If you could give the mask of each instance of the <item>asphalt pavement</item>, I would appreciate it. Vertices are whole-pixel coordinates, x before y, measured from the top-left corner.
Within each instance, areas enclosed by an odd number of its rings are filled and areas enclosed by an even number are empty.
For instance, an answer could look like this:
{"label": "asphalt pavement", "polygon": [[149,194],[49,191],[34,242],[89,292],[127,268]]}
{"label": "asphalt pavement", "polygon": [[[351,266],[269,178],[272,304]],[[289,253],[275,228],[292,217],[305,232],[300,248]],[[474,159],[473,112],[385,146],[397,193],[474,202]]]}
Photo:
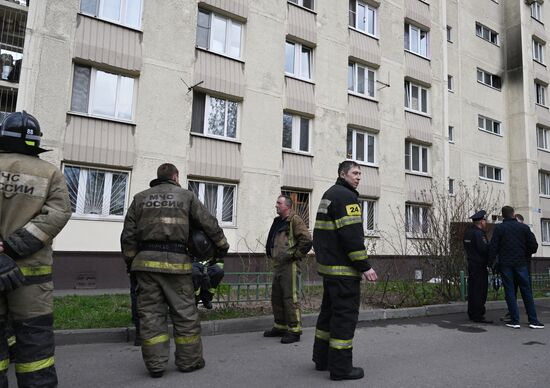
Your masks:
{"label": "asphalt pavement", "polygon": [[[518,330],[505,327],[499,319],[504,313],[504,309],[491,309],[486,315],[496,322],[492,325],[471,324],[463,313],[451,313],[443,315],[426,315],[414,318],[376,320],[361,322],[354,339],[354,365],[365,367],[366,377],[359,381],[330,382],[328,372],[316,371],[311,360],[314,328],[305,329],[301,342],[288,345],[280,344],[277,338],[263,338],[261,331],[203,336],[206,368],[192,373],[181,374],[173,364],[173,353],[164,377],[157,379],[150,378],[143,365],[140,349],[126,342],[96,343],[58,346],[56,350],[56,362],[61,388],[140,387],[262,387],[374,387],[546,387],[550,385],[550,327],[540,330],[529,329],[526,323],[526,316],[522,315],[522,327]],[[541,322],[550,323],[550,299],[536,302]],[[11,387],[15,387],[12,366],[9,373]]]}

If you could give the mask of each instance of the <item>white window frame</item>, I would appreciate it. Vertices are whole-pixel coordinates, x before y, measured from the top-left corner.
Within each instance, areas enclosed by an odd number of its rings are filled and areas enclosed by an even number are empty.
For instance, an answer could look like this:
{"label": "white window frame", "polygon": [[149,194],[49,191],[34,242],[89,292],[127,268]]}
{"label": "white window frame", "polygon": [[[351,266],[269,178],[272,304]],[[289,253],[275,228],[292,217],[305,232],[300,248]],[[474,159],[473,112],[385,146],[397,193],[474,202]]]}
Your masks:
{"label": "white window frame", "polygon": [[550,219],[541,219],[541,241],[543,245],[550,245]]}
{"label": "white window frame", "polygon": [[[376,99],[376,70],[367,66],[351,61],[348,64],[348,92],[354,94],[374,99]],[[359,76],[359,70],[362,69],[364,73],[363,81],[364,85],[364,93],[358,92]],[[349,81],[350,72],[350,67],[351,65],[352,77],[352,86]],[[370,90],[370,86],[372,83],[372,90]],[[350,85],[352,87],[350,90]]]}
{"label": "white window frame", "polygon": [[[503,169],[499,167],[488,165],[483,163],[479,163],[479,171],[480,173],[479,178],[483,180],[486,180],[494,182],[503,183],[504,181],[503,173]],[[492,174],[493,178],[488,177]],[[497,179],[497,174],[500,178],[501,179]]]}
{"label": "white window frame", "polygon": [[[350,156],[348,152],[347,159],[352,160],[360,164],[373,166],[377,166],[377,151],[378,143],[377,135],[373,133],[348,127],[348,132],[351,131],[352,133],[352,152]],[[364,146],[363,153],[365,160],[361,160],[357,159],[357,137],[358,133],[364,135]],[[368,145],[370,137],[373,141],[373,148],[372,156],[369,152],[369,148]],[[373,161],[369,161],[371,155]],[[348,140],[346,136],[346,143],[348,143]],[[346,150],[348,145],[346,144]]]}
{"label": "white window frame", "polygon": [[[128,206],[130,178],[130,172],[122,170],[108,169],[78,165],[79,164],[63,163],[63,170],[65,180],[65,168],[69,167],[78,168],[80,169],[79,178],[76,197],[75,212],[71,213],[73,218],[81,218],[99,220],[123,220]],[[105,173],[104,189],[102,197],[102,210],[101,214],[96,214],[84,213],[87,184],[87,177],[90,170],[96,170]],[[111,215],[110,213],[112,188],[112,182],[113,174],[125,174],[127,175],[122,215]],[[67,184],[70,190],[69,184]]]}
{"label": "white window frame", "polygon": [[534,60],[542,64],[544,64],[544,51],[545,43],[537,39],[533,38],[533,48],[532,46],[533,52],[533,60]]}
{"label": "white window frame", "polygon": [[[405,230],[407,238],[422,238],[428,233],[429,229],[429,206],[423,206],[410,204],[406,204],[405,209]],[[415,222],[416,215],[418,215],[417,221]]]}
{"label": "white window frame", "polygon": [[537,1],[535,1],[530,5],[531,17],[534,19],[540,22],[541,20],[542,11],[542,7],[540,3]]}
{"label": "white window frame", "polygon": [[[209,15],[208,47],[204,47],[200,45],[196,38],[196,46],[208,51],[232,58],[239,59],[243,57],[244,24],[206,9],[199,8],[199,13],[202,12]],[[225,44],[222,51],[214,49],[213,44],[214,34],[212,33],[213,27],[213,22],[214,18],[224,21],[226,25],[224,34],[225,40]],[[239,41],[239,55],[231,55],[232,41],[232,33],[231,33],[233,25],[239,26],[240,30]],[[198,19],[197,24],[198,26]]]}
{"label": "white window frame", "polygon": [[448,139],[449,143],[455,143],[454,136],[454,126],[448,126]]}
{"label": "white window frame", "polygon": [[550,172],[542,170],[539,170],[539,196],[541,197],[550,198]]}
{"label": "white window frame", "polygon": [[[282,140],[282,146],[283,150],[299,153],[306,154],[310,154],[312,147],[311,143],[312,137],[312,119],[310,118],[294,114],[287,112],[283,112],[283,132],[284,130],[284,116],[286,115],[292,117],[292,145],[290,148],[283,146],[283,137]],[[302,119],[307,120],[308,122],[308,151],[300,150],[300,146],[301,134],[302,130],[301,123]]]}
{"label": "white window frame", "polygon": [[[357,0],[355,2],[355,12],[348,8],[349,14],[353,14],[355,27],[350,24],[349,27],[373,37],[378,37],[378,9],[367,3],[363,1]],[[365,11],[365,15],[364,21],[365,29],[359,28],[359,12],[357,11],[360,7],[364,7]],[[368,14],[372,11],[373,17],[373,21],[372,32],[370,27]],[[349,18],[348,23],[349,25]]]}
{"label": "white window frame", "polygon": [[550,152],[550,129],[539,125],[538,124],[536,128],[537,130],[537,148],[544,151]]}
{"label": "white window frame", "polygon": [[[405,109],[409,111],[416,112],[423,115],[429,115],[429,89],[423,87],[408,80],[405,80]],[[418,104],[419,110],[412,107],[413,100],[412,99],[412,94],[414,89],[417,89],[418,100]],[[426,105],[424,108],[422,101],[422,93],[425,92],[426,98]]]}
{"label": "white window frame", "polygon": [[104,5],[106,0],[97,0],[99,6],[96,6],[96,12],[92,14],[81,10],[82,14],[90,15],[99,19],[107,21],[127,27],[140,30],[141,26],[143,7],[143,0],[139,0],[139,11],[138,24],[136,25],[129,24],[126,20],[126,6],[127,0],[120,0],[120,16],[119,20],[110,18],[104,15],[105,6]]}
{"label": "white window frame", "polygon": [[[478,129],[485,132],[495,135],[502,136],[502,123],[499,121],[487,117],[482,115],[478,115]],[[479,125],[482,124],[481,126]]]}
{"label": "white window frame", "polygon": [[[405,144],[405,171],[423,175],[429,175],[430,171],[430,151],[429,147],[417,143],[406,141]],[[418,169],[414,169],[414,157],[413,153],[414,149],[417,149],[418,161]]]}
{"label": "white window frame", "polygon": [[[204,122],[203,133],[206,136],[217,138],[235,140],[239,132],[240,112],[241,108],[240,103],[235,101],[217,97],[206,94],[205,97]],[[211,112],[211,107],[210,100],[213,99],[222,100],[226,102],[226,106],[224,118],[224,135],[219,135],[213,134],[209,132],[208,119]],[[237,116],[235,133],[235,137],[227,136],[228,126],[227,128],[228,120],[228,114],[227,103],[237,103]]]}
{"label": "white window frame", "polygon": [[[236,226],[237,212],[237,203],[238,185],[234,184],[224,183],[213,181],[205,181],[190,179],[188,179],[188,189],[191,182],[198,183],[199,185],[197,196],[200,201],[206,206],[204,203],[205,189],[205,185],[208,184],[217,185],[217,192],[216,211],[214,215],[218,221],[219,225],[223,227],[231,227]],[[233,187],[233,203],[231,204],[232,208],[232,221],[223,221],[224,187]]]}
{"label": "white window frame", "polygon": [[545,107],[547,106],[546,101],[546,85],[543,84],[538,82],[535,82],[535,95],[536,99],[535,101],[537,105],[540,105]]}
{"label": "white window frame", "polygon": [[359,200],[362,208],[362,215],[364,235],[368,236],[377,234],[378,228],[378,201],[375,199],[360,198]]}
{"label": "white window frame", "polygon": [[484,25],[478,22],[476,22],[476,36],[477,36],[486,41],[497,46],[500,46],[500,42],[499,33]]}
{"label": "white window frame", "polygon": [[311,0],[312,4],[312,7],[308,7],[304,5],[304,0],[288,0],[288,2],[295,4],[306,9],[313,10],[311,11],[315,10],[315,0]]}
{"label": "white window frame", "polygon": [[[429,31],[425,30],[418,26],[409,23],[405,23],[405,27],[408,31],[408,41],[405,42],[405,51],[410,52],[425,58],[429,58],[430,54],[430,36]],[[413,33],[414,31],[417,37],[416,42],[413,41]],[[413,43],[418,47],[418,51],[413,51]],[[425,41],[423,42],[422,38],[422,34],[425,34]],[[407,39],[407,36],[404,37]]]}
{"label": "white window frame", "polygon": [[[285,74],[289,76],[303,80],[309,81],[313,81],[313,66],[314,62],[313,55],[314,50],[310,47],[290,40],[285,40]],[[286,72],[286,44],[290,44],[294,45],[294,60],[293,64],[294,72]],[[309,76],[302,74],[302,47],[309,49]],[[296,71],[298,68],[298,72]]]}
{"label": "white window frame", "polygon": [[[502,87],[502,78],[499,76],[486,71],[480,68],[477,68],[476,75],[477,73],[477,82],[490,87],[492,88],[500,91]],[[497,81],[498,78],[498,83]]]}

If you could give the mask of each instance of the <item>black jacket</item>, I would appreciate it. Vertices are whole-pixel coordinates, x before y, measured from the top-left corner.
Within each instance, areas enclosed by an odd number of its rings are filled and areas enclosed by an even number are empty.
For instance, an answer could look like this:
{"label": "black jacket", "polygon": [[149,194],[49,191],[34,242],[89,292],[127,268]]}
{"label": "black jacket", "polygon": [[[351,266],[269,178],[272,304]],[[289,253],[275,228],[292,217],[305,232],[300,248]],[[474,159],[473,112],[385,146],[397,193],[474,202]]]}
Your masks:
{"label": "black jacket", "polygon": [[364,244],[364,236],[361,206],[358,201],[358,192],[349,185],[345,180],[338,178],[335,185],[328,189],[324,194],[318,208],[313,236],[313,244],[318,265],[318,272],[324,276],[330,276],[361,277],[363,272],[371,269]]}
{"label": "black jacket", "polygon": [[464,235],[463,242],[464,247],[467,257],[469,265],[470,264],[488,267],[489,253],[489,244],[487,240],[485,232],[477,227],[473,224],[470,224],[466,230]]}
{"label": "black jacket", "polygon": [[500,266],[523,266],[528,264],[528,258],[538,250],[538,244],[534,235],[528,226],[519,222],[514,218],[505,218],[501,224],[497,225],[493,233],[490,245],[490,263],[494,263],[498,259]]}

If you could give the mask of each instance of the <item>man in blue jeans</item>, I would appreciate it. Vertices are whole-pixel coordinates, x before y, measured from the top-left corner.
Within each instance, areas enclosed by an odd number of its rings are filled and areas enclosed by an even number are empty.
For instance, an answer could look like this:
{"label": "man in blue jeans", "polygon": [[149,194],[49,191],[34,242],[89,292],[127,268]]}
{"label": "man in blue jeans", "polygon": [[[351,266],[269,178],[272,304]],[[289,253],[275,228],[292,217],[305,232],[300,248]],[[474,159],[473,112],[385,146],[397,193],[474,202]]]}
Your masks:
{"label": "man in blue jeans", "polygon": [[534,235],[526,224],[518,222],[514,215],[514,208],[505,205],[502,209],[503,222],[495,227],[490,245],[490,264],[498,260],[499,269],[501,274],[505,291],[505,297],[510,315],[510,320],[506,322],[506,326],[516,329],[520,329],[519,313],[514,286],[514,277],[518,283],[521,294],[529,321],[529,327],[535,329],[541,329],[545,326],[538,321],[530,283],[528,267],[529,263],[528,258],[538,250],[538,244]]}

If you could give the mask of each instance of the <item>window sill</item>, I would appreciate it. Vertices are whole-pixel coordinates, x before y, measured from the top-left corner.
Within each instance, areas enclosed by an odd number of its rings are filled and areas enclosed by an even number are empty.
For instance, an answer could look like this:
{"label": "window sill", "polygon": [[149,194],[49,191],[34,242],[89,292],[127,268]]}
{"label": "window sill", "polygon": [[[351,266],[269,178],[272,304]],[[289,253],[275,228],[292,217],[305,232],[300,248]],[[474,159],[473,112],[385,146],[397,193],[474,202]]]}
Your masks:
{"label": "window sill", "polygon": [[533,61],[542,66],[546,68],[547,66],[541,61],[537,59],[533,58]]}
{"label": "window sill", "polygon": [[346,158],[346,160],[352,161],[360,165],[361,166],[365,167],[369,167],[378,169],[379,167],[379,165],[375,163],[370,163],[353,159],[349,158]]}
{"label": "window sill", "polygon": [[410,113],[415,114],[421,116],[431,119],[431,115],[428,114],[420,111],[416,111],[412,109],[408,108],[405,108],[404,111]]}
{"label": "window sill", "polygon": [[425,4],[429,6],[430,6],[430,3],[426,0],[419,0],[420,2]]}
{"label": "window sill", "polygon": [[113,25],[132,30],[138,33],[143,33],[143,30],[140,28],[127,25],[114,21],[106,19],[101,18],[95,15],[90,14],[82,12],[78,12],[79,15],[93,19],[94,19]]}
{"label": "window sill", "polygon": [[455,93],[454,89],[447,89],[449,93]]}
{"label": "window sill", "polygon": [[92,115],[80,112],[70,111],[67,112],[68,115],[83,117],[91,119],[94,119],[106,121],[119,123],[133,126],[137,126],[135,122],[111,117]]}
{"label": "window sill", "polygon": [[432,179],[432,178],[431,174],[427,173],[418,172],[410,170],[405,170],[405,174],[407,175],[411,175],[423,177],[427,178]]}
{"label": "window sill", "polygon": [[365,95],[348,90],[348,95],[352,95],[352,96],[370,101],[378,104],[380,102],[376,98]]}
{"label": "window sill", "polygon": [[453,140],[448,140],[449,144],[455,144],[455,141]]}
{"label": "window sill", "polygon": [[219,137],[215,136],[207,135],[201,133],[191,132],[190,130],[190,135],[193,136],[210,139],[217,141],[227,142],[239,144],[240,146],[241,142],[235,139],[228,138],[224,137]]}
{"label": "window sill", "polygon": [[80,215],[75,215],[74,212],[70,219],[72,220],[87,221],[98,221],[113,222],[117,222],[121,223],[124,222],[124,216],[108,216],[102,217],[104,216]]}
{"label": "window sill", "polygon": [[244,64],[245,62],[242,58],[238,58],[232,57],[223,53],[216,52],[199,46],[195,46],[195,49],[203,52],[208,53],[213,55],[218,56]]}
{"label": "window sill", "polygon": [[476,36],[486,42],[491,44],[492,45],[497,46],[495,47],[500,48],[500,45],[492,42],[491,41],[484,38],[476,34]]}
{"label": "window sill", "polygon": [[504,181],[500,180],[501,181],[497,180],[491,179],[483,177],[480,176],[479,179],[485,181],[494,183],[503,184],[504,184]]}
{"label": "window sill", "polygon": [[478,80],[477,83],[490,88],[497,91],[501,92],[501,89],[495,87],[491,85],[485,83]]}
{"label": "window sill", "polygon": [[304,10],[315,15],[317,15],[317,12],[314,10],[300,5],[292,2],[291,1],[287,1],[287,4]]}
{"label": "window sill", "polygon": [[404,49],[405,52],[415,56],[421,59],[425,60],[429,62],[431,62],[431,59],[429,57],[421,55],[422,54],[416,53],[407,49]]}
{"label": "window sill", "polygon": [[285,77],[291,78],[296,80],[311,84],[311,85],[315,85],[315,82],[311,79],[302,78],[297,76],[293,74],[287,73],[285,71]]}
{"label": "window sill", "polygon": [[284,153],[298,155],[302,156],[307,157],[313,158],[314,156],[309,152],[299,151],[288,149],[283,149],[282,152]]}
{"label": "window sill", "polygon": [[369,231],[364,233],[364,238],[381,238],[380,233],[379,231]]}
{"label": "window sill", "polygon": [[535,105],[548,110],[549,108],[548,106],[544,105],[541,104],[536,102]]}
{"label": "window sill", "polygon": [[538,147],[537,148],[537,149],[543,152],[550,153],[550,149],[546,149]]}
{"label": "window sill", "polygon": [[486,130],[478,127],[478,130],[485,133],[492,135],[497,136],[502,138],[504,136],[500,133],[496,133],[489,131]]}
{"label": "window sill", "polygon": [[360,34],[364,35],[368,37],[376,40],[379,41],[379,37],[375,35],[373,35],[365,31],[360,30],[355,27],[351,26],[348,25],[348,29],[356,32]]}
{"label": "window sill", "polygon": [[531,19],[542,25],[544,28],[544,22],[543,22],[540,20],[532,16],[531,15]]}
{"label": "window sill", "polygon": [[550,199],[550,195],[540,194],[539,193],[539,197],[542,198],[546,199]]}

